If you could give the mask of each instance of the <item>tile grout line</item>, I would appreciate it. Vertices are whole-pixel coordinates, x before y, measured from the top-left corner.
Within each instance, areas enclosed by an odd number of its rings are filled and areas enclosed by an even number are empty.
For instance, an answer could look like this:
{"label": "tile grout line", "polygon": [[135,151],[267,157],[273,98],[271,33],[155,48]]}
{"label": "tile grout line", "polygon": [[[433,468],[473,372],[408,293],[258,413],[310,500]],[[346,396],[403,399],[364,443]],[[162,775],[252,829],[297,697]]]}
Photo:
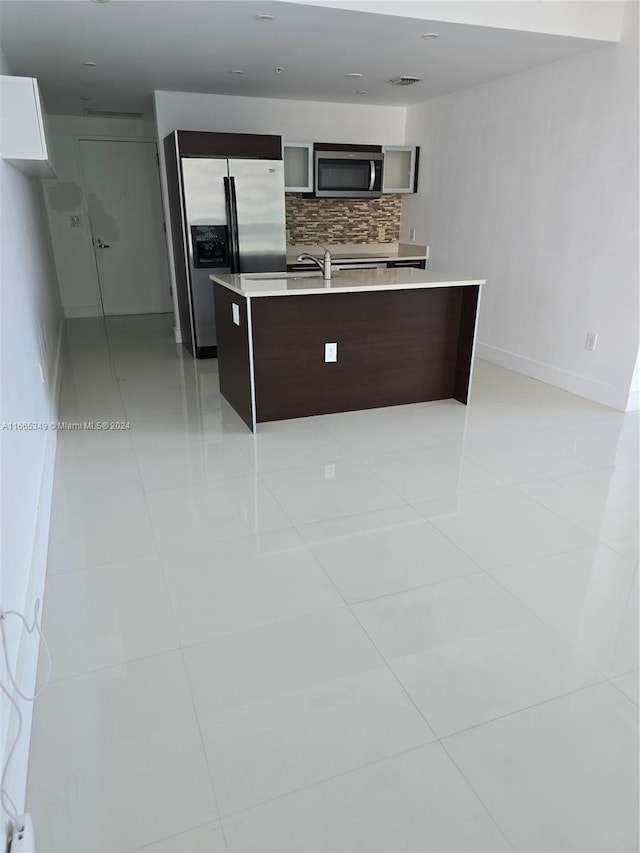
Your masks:
{"label": "tile grout line", "polygon": [[509,844],[515,850],[504,830],[495,818],[476,790],[451,756],[444,741],[465,733],[502,720],[543,705],[562,699],[567,696],[594,688],[603,684],[607,683],[608,679],[604,676],[598,681],[575,688],[571,690],[512,711],[467,727],[458,731],[441,736],[433,729],[428,719],[418,706],[383,654],[353,611],[349,608],[352,614],[361,626],[364,632],[404,692],[436,737],[436,741],[443,747],[477,798]]}
{"label": "tile grout line", "polygon": [[[559,634],[553,626],[548,623],[515,593],[506,587],[498,578],[494,577],[492,573],[488,570],[487,574],[509,595],[524,608],[543,626],[547,629],[565,646],[571,649],[573,654],[601,676],[601,680],[592,683],[596,684],[611,680],[609,676],[597,665],[591,661],[571,642],[567,640]],[[587,548],[583,548],[551,555],[546,559],[576,553],[586,550],[595,550],[596,546],[588,546]],[[632,577],[630,584],[626,601],[628,601],[632,591],[634,582],[634,577]],[[523,563],[517,563],[496,570],[516,568]],[[620,626],[619,625],[616,640],[619,635]]]}
{"label": "tile grout line", "polygon": [[496,717],[466,727],[457,731],[446,734],[441,739],[442,741],[453,739],[486,726],[489,726],[522,713],[527,712],[539,707],[563,700],[568,697],[579,693],[589,691],[607,684],[607,678],[602,678],[601,680],[588,684],[579,686],[574,688],[569,691],[543,699],[521,708],[501,714]]}
{"label": "tile grout line", "polygon": [[[213,803],[219,820],[220,812],[219,801],[211,769],[207,755],[201,726],[196,707],[191,684],[188,673],[179,631],[176,622],[174,606],[169,591],[162,557],[158,553],[158,559],[160,566],[163,582],[175,633],[179,645],[177,650],[181,661],[181,671],[185,681],[194,719],[199,737],[202,754],[213,796]],[[225,849],[228,849],[224,827],[221,828]],[[152,524],[155,539],[155,528]]]}
{"label": "tile grout line", "polygon": [[[423,748],[431,743],[437,742],[440,746],[449,756],[449,753],[444,746],[442,739],[433,728],[426,717],[396,673],[391,666],[378,646],[372,638],[348,602],[344,601],[352,617],[360,627],[386,668],[425,724],[429,730],[435,737],[435,741],[430,741],[420,747],[416,747],[415,749]],[[491,812],[479,796],[476,790],[470,784],[466,777],[453,761],[455,767],[459,770],[460,774],[465,781],[496,827],[511,847],[515,849],[509,840]],[[340,591],[336,591],[341,595]]]}
{"label": "tile grout line", "polygon": [[474,786],[472,784],[467,776],[451,754],[443,740],[439,740],[438,742],[458,772],[480,804],[484,809],[512,851],[518,850],[515,845],[510,839],[506,832],[497,820]]}
{"label": "tile grout line", "polygon": [[[199,829],[203,829],[212,824],[220,825],[214,829],[221,829],[226,849],[228,853],[228,848],[226,844],[226,840],[222,826],[222,820],[220,818],[189,827],[186,829],[161,838],[154,838],[152,841],[146,842],[142,845],[126,851],[126,853],[143,853],[148,846],[157,844],[177,838],[181,835],[192,832]],[[186,850],[184,853],[188,853]]]}
{"label": "tile grout line", "polygon": [[[448,756],[449,752],[443,744],[443,739],[430,724],[428,719],[414,700],[383,654],[360,621],[355,613],[352,614],[373,646],[392,674],[400,687],[417,711],[435,737],[436,741]],[[505,833],[503,829],[482,799],[466,777],[460,770],[455,762],[453,762],[462,777],[496,827],[503,836],[509,845],[515,850]]]}
{"label": "tile grout line", "polygon": [[[604,466],[590,469],[586,471],[576,472],[573,474],[548,476],[541,479],[524,481],[513,485],[513,488],[522,496],[533,502],[539,507],[545,510],[564,522],[580,533],[584,536],[590,539],[590,544],[598,544],[601,542],[600,535],[601,528],[598,529],[598,534],[595,540],[591,539],[593,535],[590,530],[565,517],[555,510],[547,506],[538,498],[528,494],[520,488],[528,483],[543,483],[548,482],[557,483],[560,479],[605,471],[615,472],[618,466]],[[608,489],[607,499],[610,493]]]}
{"label": "tile grout line", "polygon": [[625,698],[638,708],[639,704],[638,698],[631,697],[620,687],[615,682],[616,680],[630,675],[634,675],[638,674],[638,668],[633,669],[618,675],[608,677],[607,682]]}
{"label": "tile grout line", "polygon": [[449,578],[443,578],[435,581],[393,591],[393,592],[384,593],[370,598],[362,599],[348,603],[348,606],[356,606],[368,604],[402,595],[429,589],[480,575],[487,573],[481,568],[476,566],[476,570],[467,574],[459,575]]}
{"label": "tile grout line", "polygon": [[228,851],[228,845],[225,830],[221,820],[221,811],[212,768],[208,758],[201,724],[196,707],[193,691],[184,656],[184,651],[181,647],[180,652],[184,677],[186,682],[194,718],[198,732],[199,737],[202,750],[202,755],[206,768],[213,796],[214,803],[217,815],[220,822],[225,849]]}
{"label": "tile grout line", "polygon": [[[451,539],[449,535],[442,530],[428,517],[422,514],[421,510],[413,503],[408,504],[425,519],[453,545],[469,558],[482,568],[488,575],[492,572],[517,566],[526,561],[518,560],[505,564],[488,568],[484,566],[466,550]],[[556,551],[542,556],[536,559],[545,559],[595,547],[599,544],[606,544],[598,542],[589,541],[577,548],[567,548],[566,550]],[[585,533],[571,523],[540,504],[536,505],[546,510],[558,518],[565,523],[582,533]],[[515,488],[507,484],[504,486],[497,486],[483,491],[494,491],[500,488],[506,488],[513,489]],[[481,492],[467,493],[470,495],[477,495]],[[450,497],[463,497],[466,495],[454,495]],[[523,497],[528,498],[529,496],[519,493]],[[441,516],[433,516],[436,518]]]}
{"label": "tile grout line", "polygon": [[341,771],[330,776],[319,779],[289,791],[284,792],[236,810],[228,812],[222,815],[220,820],[225,821],[270,804],[305,791],[308,791],[316,787],[353,774],[393,759],[436,746],[437,740],[431,740],[370,761],[356,767]]}
{"label": "tile grout line", "polygon": [[[181,669],[186,685],[194,719],[198,732],[203,758],[210,784],[216,814],[220,817],[219,802],[210,765],[207,757],[202,730],[195,705],[195,702],[187,669],[183,650],[180,644],[180,636],[177,625],[174,608],[169,591],[164,566],[161,555],[155,527],[153,523],[146,492],[143,485],[144,500],[157,551],[157,557],[160,567],[164,587],[175,636],[179,643],[178,652],[181,663]],[[143,483],[138,456],[134,444],[133,451],[136,467],[141,483]],[[225,848],[228,849],[224,827],[221,828]]]}
{"label": "tile grout line", "polygon": [[[291,795],[303,790],[307,790],[334,779],[351,774],[368,767],[396,757],[405,754],[429,747],[432,743],[437,743],[444,749],[441,739],[435,732],[422,712],[404,686],[362,624],[336,585],[309,546],[305,546],[338,595],[343,601],[346,609],[367,638],[372,648],[376,651],[377,655],[425,724],[436,739],[373,761],[314,782],[306,786],[279,795],[273,798],[253,804],[237,812],[228,813],[220,816],[223,832],[225,819],[237,814],[241,814],[255,808]],[[461,771],[459,772],[500,833],[505,839],[511,848],[514,849],[501,828],[495,819]],[[453,762],[457,769],[457,764]]]}

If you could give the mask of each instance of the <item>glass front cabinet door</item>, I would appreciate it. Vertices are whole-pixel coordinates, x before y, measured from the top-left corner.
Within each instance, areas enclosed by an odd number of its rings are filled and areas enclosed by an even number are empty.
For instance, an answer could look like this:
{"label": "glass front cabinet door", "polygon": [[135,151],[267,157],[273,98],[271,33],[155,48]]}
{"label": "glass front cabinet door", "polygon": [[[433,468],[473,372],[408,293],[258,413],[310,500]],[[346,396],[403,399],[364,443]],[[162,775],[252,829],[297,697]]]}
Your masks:
{"label": "glass front cabinet door", "polygon": [[419,148],[403,146],[383,146],[384,161],[383,193],[414,193],[417,188],[417,172]]}
{"label": "glass front cabinet door", "polygon": [[283,153],[285,180],[285,192],[301,192],[305,193],[313,191],[313,142],[295,142],[283,141]]}

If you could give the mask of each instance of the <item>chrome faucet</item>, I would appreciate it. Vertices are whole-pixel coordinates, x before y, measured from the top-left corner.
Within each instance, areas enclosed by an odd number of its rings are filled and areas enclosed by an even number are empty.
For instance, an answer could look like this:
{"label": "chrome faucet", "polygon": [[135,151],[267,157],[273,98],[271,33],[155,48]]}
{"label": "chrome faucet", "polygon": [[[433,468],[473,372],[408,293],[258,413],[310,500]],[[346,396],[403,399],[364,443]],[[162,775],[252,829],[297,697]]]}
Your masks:
{"label": "chrome faucet", "polygon": [[324,252],[324,257],[322,261],[315,256],[309,253],[303,253],[298,256],[296,260],[298,262],[305,260],[310,260],[316,264],[319,267],[323,274],[323,279],[326,281],[331,281],[332,275],[332,260],[330,251],[327,248]]}

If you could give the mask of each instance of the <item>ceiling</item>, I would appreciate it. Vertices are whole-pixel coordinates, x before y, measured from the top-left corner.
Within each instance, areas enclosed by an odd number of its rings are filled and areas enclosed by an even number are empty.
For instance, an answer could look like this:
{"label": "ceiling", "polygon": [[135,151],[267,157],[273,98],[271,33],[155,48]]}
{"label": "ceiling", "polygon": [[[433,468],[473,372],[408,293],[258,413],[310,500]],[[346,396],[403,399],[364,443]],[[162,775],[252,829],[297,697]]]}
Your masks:
{"label": "ceiling", "polygon": [[[105,3],[88,0],[10,0],[0,3],[0,44],[15,75],[38,77],[48,113],[79,115],[86,109],[150,112],[153,89],[335,102],[409,105],[605,45],[604,41],[376,14],[269,0],[117,0]],[[391,87],[385,81],[400,74],[423,77],[424,81],[408,87]],[[255,20],[260,13],[274,16],[268,23]],[[421,33],[437,32],[437,39],[422,40]],[[349,72],[361,72],[361,78],[346,78]],[[95,68],[82,65],[87,61],[98,63]]]}

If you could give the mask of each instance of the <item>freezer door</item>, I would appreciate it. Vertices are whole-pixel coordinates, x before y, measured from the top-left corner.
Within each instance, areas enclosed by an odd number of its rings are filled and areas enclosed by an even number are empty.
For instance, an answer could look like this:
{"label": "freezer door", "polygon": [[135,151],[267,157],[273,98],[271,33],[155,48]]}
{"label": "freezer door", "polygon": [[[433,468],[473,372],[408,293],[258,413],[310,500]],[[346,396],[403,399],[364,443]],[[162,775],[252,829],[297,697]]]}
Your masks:
{"label": "freezer door", "polygon": [[228,174],[228,161],[224,159],[182,158],[183,183],[185,198],[186,218],[189,225],[226,224],[226,216],[223,180]]}
{"label": "freezer door", "polygon": [[235,214],[237,221],[237,231],[240,272],[285,271],[286,266],[285,204],[284,191],[284,166],[282,160],[229,159],[229,171],[235,196]]}
{"label": "freezer door", "polygon": [[[225,258],[226,253],[220,244],[228,235],[224,179],[228,177],[228,161],[224,159],[181,158],[186,224],[186,240],[188,248],[192,307],[197,351],[216,346],[216,337],[213,292],[213,285],[209,278],[212,263],[206,261],[207,253],[196,244],[199,239],[209,244],[204,249],[212,248],[209,254],[217,252]],[[229,267],[216,265],[216,273],[229,272]]]}

